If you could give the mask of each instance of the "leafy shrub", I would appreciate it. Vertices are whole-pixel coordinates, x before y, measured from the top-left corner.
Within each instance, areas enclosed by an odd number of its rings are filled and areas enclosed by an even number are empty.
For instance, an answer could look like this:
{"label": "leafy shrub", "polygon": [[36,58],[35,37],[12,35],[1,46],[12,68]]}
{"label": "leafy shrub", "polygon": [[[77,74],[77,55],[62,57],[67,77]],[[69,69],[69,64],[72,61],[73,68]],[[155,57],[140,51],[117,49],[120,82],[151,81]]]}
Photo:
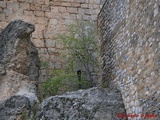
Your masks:
{"label": "leafy shrub", "polygon": [[[89,88],[93,86],[93,82],[92,73],[94,72],[98,72],[98,61],[97,63],[98,52],[97,37],[96,28],[94,24],[90,22],[84,22],[78,21],[74,24],[72,24],[68,26],[67,27],[68,32],[63,34],[59,34],[57,38],[57,41],[59,41],[59,44],[63,44],[64,48],[64,50],[62,50],[60,54],[64,64],[62,68],[58,70],[53,70],[53,75],[49,76],[48,77],[47,81],[42,84],[39,88],[39,91],[41,91],[40,96],[41,100],[42,99],[49,96],[63,93],[68,91],[72,91],[80,89],[84,89]],[[46,70],[48,66],[46,62],[42,62]],[[82,71],[80,78],[77,74],[78,70]],[[84,73],[87,73],[87,78]]]}

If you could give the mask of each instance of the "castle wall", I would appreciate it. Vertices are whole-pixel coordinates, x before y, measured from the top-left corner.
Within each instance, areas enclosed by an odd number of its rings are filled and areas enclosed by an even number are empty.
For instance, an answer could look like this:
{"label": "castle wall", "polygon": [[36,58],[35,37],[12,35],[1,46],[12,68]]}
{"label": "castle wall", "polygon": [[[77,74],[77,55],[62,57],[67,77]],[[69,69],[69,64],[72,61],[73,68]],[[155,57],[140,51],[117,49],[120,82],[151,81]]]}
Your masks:
{"label": "castle wall", "polygon": [[[35,31],[32,36],[32,40],[36,46],[39,50],[39,54],[41,58],[45,58],[46,59],[42,61],[46,61],[49,65],[49,69],[58,69],[62,67],[62,63],[59,56],[59,52],[61,51],[63,47],[55,38],[59,33],[63,33],[66,32],[65,28],[67,24],[69,24],[73,23],[76,19],[87,20],[96,21],[97,17],[97,15],[99,12],[102,6],[102,4],[104,0],[1,0],[0,3],[0,28],[5,28],[8,23],[13,20],[18,19],[25,20],[23,21],[29,22],[35,25]],[[42,70],[41,76],[41,80],[45,80],[46,74],[47,74],[45,70]]]}
{"label": "castle wall", "polygon": [[98,24],[100,32],[101,56],[100,55],[101,65],[101,69],[102,73],[101,75],[103,84],[108,82],[112,85],[116,85],[121,90],[127,113],[152,113],[160,116],[159,110],[160,106],[160,44],[160,1],[156,0],[107,0],[104,5],[98,17]]}

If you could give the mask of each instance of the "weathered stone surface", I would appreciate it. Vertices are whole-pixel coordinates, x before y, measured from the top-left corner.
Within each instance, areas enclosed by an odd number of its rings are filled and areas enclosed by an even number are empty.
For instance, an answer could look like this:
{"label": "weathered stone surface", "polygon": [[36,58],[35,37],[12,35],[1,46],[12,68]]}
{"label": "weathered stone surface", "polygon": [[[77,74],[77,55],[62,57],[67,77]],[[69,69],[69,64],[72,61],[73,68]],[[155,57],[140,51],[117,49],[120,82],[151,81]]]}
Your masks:
{"label": "weathered stone surface", "polygon": [[2,101],[14,95],[24,95],[29,98],[32,102],[33,101],[37,100],[35,86],[39,75],[38,71],[39,69],[39,65],[38,52],[34,45],[33,44],[30,39],[30,35],[34,30],[35,29],[33,25],[22,21],[20,20],[15,20],[10,23],[0,34],[0,93],[1,93],[0,97],[0,101]]}
{"label": "weathered stone surface", "polygon": [[36,116],[36,120],[118,120],[121,119],[117,117],[117,114],[120,113],[125,113],[125,111],[121,95],[119,91],[120,90],[109,90],[101,88],[91,88],[91,89],[75,91],[76,92],[69,92],[59,96],[53,96],[46,99],[39,105],[38,110]]}
{"label": "weathered stone surface", "polygon": [[[157,115],[156,119],[158,120],[160,117],[159,112],[160,114],[160,92],[158,92],[160,89],[160,33],[160,23],[159,21],[160,17],[160,13],[159,8],[160,2],[157,0],[142,0],[138,1],[126,0],[109,0],[105,2],[105,3],[101,11],[98,16],[98,24],[100,32],[101,55],[100,58],[101,59],[102,77],[103,82],[110,81],[112,86],[118,86],[122,93],[122,95],[125,105],[127,113],[134,113],[139,114],[152,113]],[[142,120],[142,118],[139,119]]]}
{"label": "weathered stone surface", "polygon": [[0,106],[0,120],[21,120],[23,115],[26,119],[27,117],[29,118],[31,114],[31,106],[30,102],[28,98],[23,96],[14,96],[1,103]]}

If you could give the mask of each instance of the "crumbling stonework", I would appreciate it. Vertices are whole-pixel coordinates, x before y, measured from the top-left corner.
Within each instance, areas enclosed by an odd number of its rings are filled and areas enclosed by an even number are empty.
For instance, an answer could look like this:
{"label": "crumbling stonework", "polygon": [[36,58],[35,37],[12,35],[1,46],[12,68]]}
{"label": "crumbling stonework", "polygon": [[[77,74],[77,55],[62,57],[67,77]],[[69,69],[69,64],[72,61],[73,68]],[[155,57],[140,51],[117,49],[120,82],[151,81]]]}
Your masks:
{"label": "crumbling stonework", "polygon": [[[32,35],[32,40],[34,43],[36,47],[38,47],[40,57],[45,59],[41,60],[47,62],[50,70],[54,69],[58,69],[62,67],[62,63],[59,54],[63,47],[55,38],[59,33],[63,33],[67,31],[66,30],[65,28],[67,24],[71,24],[72,23],[77,19],[96,21],[97,17],[98,14],[101,8],[104,1],[105,0],[10,0],[12,1],[7,0],[4,0],[0,1],[0,28],[4,28],[11,21],[16,19],[20,19],[31,23],[35,25],[35,31]],[[42,69],[41,76],[40,80],[45,80],[46,75],[46,71]]]}
{"label": "crumbling stonework", "polygon": [[37,100],[36,93],[36,86],[35,86],[38,79],[39,73],[39,66],[38,51],[33,44],[30,39],[30,35],[35,29],[34,25],[24,22],[20,20],[15,20],[10,23],[0,34],[0,91],[1,95],[0,96],[0,101],[2,101],[14,95],[23,95],[27,97],[32,101],[33,101]]}
{"label": "crumbling stonework", "polygon": [[159,23],[160,15],[160,11],[159,7],[160,5],[160,1],[156,0],[107,0],[104,5],[98,17],[98,24],[100,31],[101,55],[101,60],[102,76],[103,82],[109,81],[112,85],[116,85],[121,90],[127,113],[152,113],[157,115],[156,119],[160,118],[160,76],[160,21]]}

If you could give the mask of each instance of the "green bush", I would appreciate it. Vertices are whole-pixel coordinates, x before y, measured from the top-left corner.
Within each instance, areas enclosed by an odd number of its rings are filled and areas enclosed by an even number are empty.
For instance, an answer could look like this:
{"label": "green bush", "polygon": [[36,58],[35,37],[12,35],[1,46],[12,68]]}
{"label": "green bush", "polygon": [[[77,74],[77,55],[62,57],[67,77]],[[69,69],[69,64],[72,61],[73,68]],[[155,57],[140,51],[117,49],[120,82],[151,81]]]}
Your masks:
{"label": "green bush", "polygon": [[[43,83],[43,84],[39,86],[40,95],[40,99],[46,98],[47,97],[53,95],[61,94],[68,91],[72,91],[80,89],[84,89],[89,88],[93,86],[93,82],[91,74],[93,72],[95,72],[98,67],[97,56],[98,58],[98,54],[97,35],[96,28],[94,24],[90,22],[86,22],[76,21],[76,23],[72,24],[67,27],[68,32],[64,34],[59,34],[57,38],[57,41],[59,41],[59,44],[63,44],[64,48],[64,50],[62,50],[60,54],[64,64],[62,68],[58,70],[53,70],[52,75],[48,77],[47,81]],[[42,62],[43,66],[47,69],[45,70],[48,71],[48,66],[47,62]],[[81,77],[80,79],[77,75],[77,70],[83,71],[82,72]],[[84,72],[86,72],[88,76],[88,81],[83,73]]]}

